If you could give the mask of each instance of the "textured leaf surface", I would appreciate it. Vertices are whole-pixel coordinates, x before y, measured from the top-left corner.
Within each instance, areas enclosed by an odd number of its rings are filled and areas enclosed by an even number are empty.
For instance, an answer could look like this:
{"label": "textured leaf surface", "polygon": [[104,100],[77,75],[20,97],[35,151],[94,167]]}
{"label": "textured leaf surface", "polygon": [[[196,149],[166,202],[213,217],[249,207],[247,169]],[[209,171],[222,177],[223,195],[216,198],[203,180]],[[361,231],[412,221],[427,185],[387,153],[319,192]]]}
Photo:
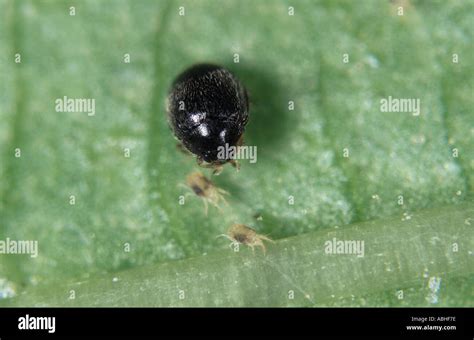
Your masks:
{"label": "textured leaf surface", "polygon": [[[457,209],[430,210],[420,213],[409,220],[394,218],[355,224],[344,228],[337,228],[289,238],[279,241],[264,255],[246,250],[235,252],[222,251],[204,256],[126,271],[122,273],[106,275],[96,280],[60,286],[53,292],[46,287],[31,290],[17,297],[16,303],[21,305],[110,306],[129,305],[140,306],[306,306],[340,304],[354,304],[354,298],[370,290],[373,294],[391,289],[394,299],[399,299],[398,305],[403,305],[407,299],[412,300],[423,294],[424,300],[416,303],[439,304],[440,295],[444,299],[444,292],[440,292],[441,284],[445,286],[444,277],[450,277],[452,282],[460,277],[474,274],[472,256],[467,250],[474,246],[470,221],[474,213],[474,207],[465,205]],[[362,257],[349,255],[327,254],[325,244],[327,239],[363,239],[366,248]],[[403,288],[414,284],[423,290],[419,292]],[[356,301],[362,306],[372,300],[361,297]],[[452,243],[458,244],[460,251],[452,251]],[[346,296],[353,297],[351,301],[344,301]],[[73,291],[74,299],[70,298]]]}
{"label": "textured leaf surface", "polygon": [[[474,187],[473,2],[403,2],[404,16],[397,16],[398,2],[362,1],[296,1],[294,17],[288,15],[288,3],[281,1],[138,1],[83,1],[76,5],[76,16],[69,16],[69,3],[58,1],[4,1],[0,1],[0,121],[0,189],[1,201],[0,239],[38,239],[39,257],[0,255],[0,285],[3,296],[11,289],[18,293],[38,285],[50,291],[67,282],[91,280],[98,304],[146,304],[130,293],[139,283],[132,277],[137,270],[143,280],[152,279],[140,267],[157,264],[157,273],[179,271],[188,278],[197,268],[222,273],[239,267],[237,262],[227,270],[225,260],[207,263],[204,254],[224,251],[227,243],[215,238],[235,222],[246,223],[277,240],[310,232],[308,239],[323,240],[334,227],[390,217],[407,220],[422,209],[452,207],[463,201],[471,202]],[[228,168],[214,181],[232,194],[223,213],[211,208],[207,217],[199,198],[188,196],[183,206],[177,200],[188,191],[180,187],[188,173],[197,169],[195,161],[178,152],[164,115],[164,100],[171,80],[188,65],[204,61],[219,63],[231,69],[247,87],[251,98],[251,117],[245,137],[246,144],[258,146],[258,163],[243,162],[240,173]],[[390,281],[391,275],[381,274],[380,282],[388,282],[386,293],[369,283],[370,274],[361,271],[361,290],[337,291],[338,300],[321,300],[321,304],[362,305],[426,305],[426,278]],[[438,305],[473,305],[472,247],[462,267],[466,274],[451,277],[448,263],[441,271],[442,283]],[[233,300],[200,299],[189,304],[243,305],[257,294],[251,280],[277,280],[283,288],[285,277],[293,277],[291,270],[283,267],[284,276],[275,274],[246,276],[247,285],[226,287],[234,296]],[[65,96],[96,99],[96,114],[55,112],[55,99]],[[420,98],[422,114],[380,111],[380,98]],[[295,283],[316,294],[329,291],[313,276],[294,274],[304,281]],[[101,283],[102,275],[117,275],[125,286],[115,297],[114,286]],[[281,305],[268,287],[258,304]],[[384,240],[399,245],[407,234],[392,232]],[[411,292],[401,301],[393,297],[394,286]],[[312,259],[300,256],[292,261],[302,270]],[[346,277],[351,273],[334,267],[331,278]],[[171,296],[153,299],[155,304],[173,305]],[[304,236],[280,243],[306,244]],[[380,233],[384,224],[372,223],[371,233]],[[42,299],[18,300],[28,304],[49,303]],[[379,250],[389,257],[404,248]],[[285,257],[281,244],[271,256]],[[125,53],[131,54],[131,64],[123,63]],[[14,63],[14,54],[21,53],[21,64]],[[124,157],[124,148],[131,149],[131,158]],[[185,16],[178,16],[180,5],[185,7]],[[433,261],[444,259],[444,248]],[[21,148],[21,158],[15,158],[15,148]],[[295,102],[295,110],[288,110],[288,101]],[[459,54],[459,63],[452,63],[453,54]],[[194,261],[172,262],[192,256]],[[76,205],[69,205],[71,194],[75,196]],[[349,63],[343,63],[343,54],[349,54]],[[240,63],[234,63],[234,54],[239,53]],[[295,305],[309,302],[296,299]]]}

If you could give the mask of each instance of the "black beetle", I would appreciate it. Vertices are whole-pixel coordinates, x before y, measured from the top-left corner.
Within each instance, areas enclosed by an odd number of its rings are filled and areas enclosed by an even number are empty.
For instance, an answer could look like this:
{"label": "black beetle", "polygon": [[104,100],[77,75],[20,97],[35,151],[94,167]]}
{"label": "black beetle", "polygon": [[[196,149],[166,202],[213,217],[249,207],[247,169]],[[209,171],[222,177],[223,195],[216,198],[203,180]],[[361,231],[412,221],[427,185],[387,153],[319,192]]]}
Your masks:
{"label": "black beetle", "polygon": [[247,92],[244,87],[236,77],[226,69],[217,65],[209,64],[198,64],[189,68],[179,75],[173,83],[167,99],[167,111],[169,123],[176,137],[186,149],[197,156],[197,160],[200,165],[214,168],[216,173],[220,171],[223,164],[229,162],[237,167],[237,163],[232,159],[218,158],[220,147],[240,146],[242,142],[242,136],[248,120],[249,105]]}

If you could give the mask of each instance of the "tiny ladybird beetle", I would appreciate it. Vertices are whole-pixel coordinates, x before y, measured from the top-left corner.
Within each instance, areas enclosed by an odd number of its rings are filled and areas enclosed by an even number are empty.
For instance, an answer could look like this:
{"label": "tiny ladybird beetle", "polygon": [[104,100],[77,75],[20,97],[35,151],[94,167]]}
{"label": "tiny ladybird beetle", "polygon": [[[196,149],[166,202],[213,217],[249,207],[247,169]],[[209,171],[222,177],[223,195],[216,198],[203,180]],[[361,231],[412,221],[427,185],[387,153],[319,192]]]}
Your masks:
{"label": "tiny ladybird beetle", "polygon": [[203,199],[205,207],[205,213],[207,216],[208,206],[208,202],[220,210],[221,209],[218,204],[221,200],[227,205],[227,202],[223,196],[224,195],[228,194],[228,192],[215,186],[215,184],[207,178],[200,172],[194,172],[187,176],[186,181],[187,186],[198,196]]}
{"label": "tiny ladybird beetle", "polygon": [[236,77],[225,68],[210,64],[199,64],[189,68],[179,75],[173,83],[167,99],[167,112],[169,124],[176,137],[192,154],[196,155],[198,164],[204,167],[210,167],[214,169],[215,174],[220,172],[223,164],[228,162],[237,167],[237,163],[232,159],[219,159],[219,147],[225,147],[238,146],[242,143],[244,130],[248,120],[249,103],[247,93],[244,87]]}
{"label": "tiny ladybird beetle", "polygon": [[233,224],[229,229],[227,234],[218,235],[228,238],[232,242],[229,246],[233,246],[236,244],[244,244],[250,247],[254,252],[254,247],[257,246],[261,247],[264,254],[266,253],[266,249],[263,241],[268,241],[273,243],[274,241],[266,236],[265,235],[257,234],[255,230],[243,224]]}

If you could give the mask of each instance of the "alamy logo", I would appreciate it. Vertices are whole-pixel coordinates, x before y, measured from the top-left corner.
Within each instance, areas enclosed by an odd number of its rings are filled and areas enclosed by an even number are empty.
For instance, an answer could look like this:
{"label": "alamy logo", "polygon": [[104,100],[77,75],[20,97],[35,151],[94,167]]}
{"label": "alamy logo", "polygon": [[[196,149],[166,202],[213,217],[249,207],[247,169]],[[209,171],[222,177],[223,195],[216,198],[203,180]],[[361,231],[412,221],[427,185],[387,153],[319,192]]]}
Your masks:
{"label": "alamy logo", "polygon": [[325,254],[342,254],[357,255],[357,257],[363,257],[365,253],[364,247],[364,241],[358,240],[339,240],[334,237],[332,240],[329,240],[324,243],[325,249]]}
{"label": "alamy logo", "polygon": [[221,160],[227,160],[231,159],[234,160],[249,159],[251,163],[256,163],[257,159],[257,146],[230,146],[227,142],[224,146],[220,146],[216,149],[218,150],[217,158]]}
{"label": "alamy logo", "polygon": [[29,254],[33,258],[37,257],[38,253],[38,241],[26,240],[12,240],[8,237],[4,240],[0,240],[0,254]]}
{"label": "alamy logo", "polygon": [[95,99],[87,98],[69,98],[65,95],[63,98],[59,98],[55,100],[55,108],[56,112],[83,112],[88,114],[88,116],[95,116]]}
{"label": "alamy logo", "polygon": [[55,317],[39,317],[29,316],[29,314],[25,314],[27,316],[18,318],[18,329],[23,330],[48,330],[48,333],[55,333]]}
{"label": "alamy logo", "polygon": [[381,112],[403,112],[412,113],[414,117],[420,115],[420,99],[410,98],[392,98],[392,95],[387,98],[382,98],[380,101],[380,108]]}

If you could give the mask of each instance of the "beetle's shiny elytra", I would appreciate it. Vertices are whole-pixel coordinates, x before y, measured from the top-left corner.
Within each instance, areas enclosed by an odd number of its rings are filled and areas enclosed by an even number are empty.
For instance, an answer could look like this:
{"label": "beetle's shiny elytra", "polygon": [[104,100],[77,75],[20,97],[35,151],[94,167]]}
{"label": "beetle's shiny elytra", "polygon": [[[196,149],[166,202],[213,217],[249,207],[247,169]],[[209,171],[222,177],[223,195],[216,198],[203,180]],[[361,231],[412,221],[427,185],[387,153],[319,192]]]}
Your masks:
{"label": "beetle's shiny elytra", "polygon": [[246,124],[248,120],[248,98],[246,90],[236,77],[223,67],[210,64],[199,64],[189,68],[177,77],[173,84],[168,97],[167,112],[170,125],[175,135],[188,151],[196,155],[199,163],[206,162],[216,166],[226,163],[230,159],[218,159],[219,147],[239,145]]}

